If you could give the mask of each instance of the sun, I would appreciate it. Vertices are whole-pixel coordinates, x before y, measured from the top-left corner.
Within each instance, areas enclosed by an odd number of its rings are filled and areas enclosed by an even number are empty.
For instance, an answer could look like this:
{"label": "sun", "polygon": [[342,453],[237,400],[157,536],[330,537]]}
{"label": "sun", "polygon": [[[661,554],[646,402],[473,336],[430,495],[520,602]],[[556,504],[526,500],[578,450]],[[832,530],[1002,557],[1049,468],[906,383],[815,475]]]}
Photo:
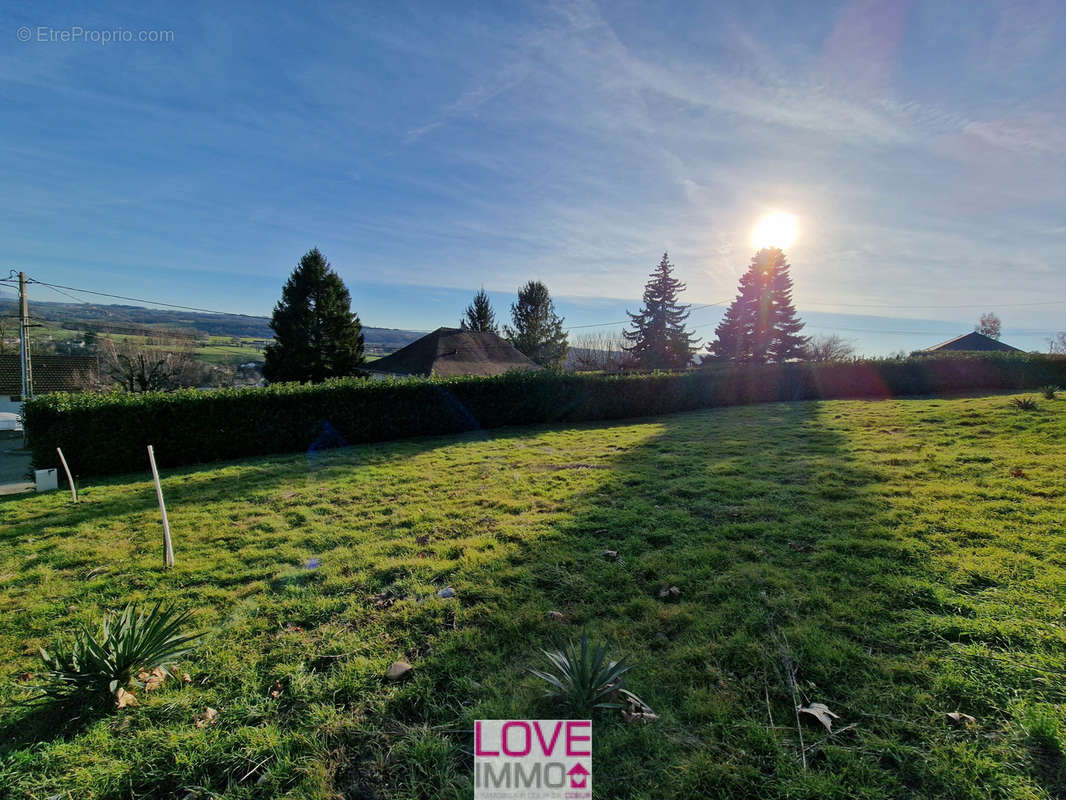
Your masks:
{"label": "sun", "polygon": [[752,243],[756,249],[771,247],[785,250],[796,240],[798,229],[796,218],[791,214],[780,212],[774,212],[761,219],[754,228],[752,234]]}

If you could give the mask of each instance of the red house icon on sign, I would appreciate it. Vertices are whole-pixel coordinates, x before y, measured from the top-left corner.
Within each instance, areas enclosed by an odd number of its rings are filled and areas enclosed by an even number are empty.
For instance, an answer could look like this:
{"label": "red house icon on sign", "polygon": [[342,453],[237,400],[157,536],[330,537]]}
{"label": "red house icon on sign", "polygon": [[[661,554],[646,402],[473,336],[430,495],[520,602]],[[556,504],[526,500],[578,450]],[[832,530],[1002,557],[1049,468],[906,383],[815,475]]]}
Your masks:
{"label": "red house icon on sign", "polygon": [[571,788],[585,788],[589,771],[579,762],[566,773],[570,776]]}

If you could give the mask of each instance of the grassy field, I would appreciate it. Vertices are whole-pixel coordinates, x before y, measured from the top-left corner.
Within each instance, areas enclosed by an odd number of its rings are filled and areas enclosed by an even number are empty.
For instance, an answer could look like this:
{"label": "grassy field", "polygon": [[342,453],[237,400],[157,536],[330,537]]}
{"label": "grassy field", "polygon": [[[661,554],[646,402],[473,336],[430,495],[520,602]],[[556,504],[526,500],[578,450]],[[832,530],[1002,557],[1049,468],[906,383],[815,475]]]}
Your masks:
{"label": "grassy field", "polygon": [[[369,446],[169,472],[164,478],[178,566],[167,574],[160,567],[160,531],[153,490],[143,474],[87,486],[77,507],[61,493],[0,501],[0,795],[22,798],[243,797],[470,798],[472,721],[481,718],[553,716],[527,666],[542,666],[538,651],[586,630],[635,658],[630,684],[662,717],[643,727],[606,713],[595,724],[594,781],[601,798],[1048,798],[1066,794],[1064,656],[1066,652],[1066,400],[1041,401],[1039,411],[1019,411],[998,397],[801,403],[723,409],[622,424],[527,428]],[[207,638],[182,666],[191,683],[170,682],[129,710],[69,714],[25,707],[37,649],[130,600],[167,600],[191,609]],[[797,723],[788,665],[794,665],[798,701],[824,703],[840,717],[830,738],[812,717]],[[413,680],[390,684],[383,673],[399,657],[415,665]],[[219,711],[215,724],[195,724],[207,706]],[[684,594],[670,603],[658,591],[673,584]],[[947,718],[955,710],[974,716],[972,727]],[[434,593],[450,585],[458,597],[439,600]]]}

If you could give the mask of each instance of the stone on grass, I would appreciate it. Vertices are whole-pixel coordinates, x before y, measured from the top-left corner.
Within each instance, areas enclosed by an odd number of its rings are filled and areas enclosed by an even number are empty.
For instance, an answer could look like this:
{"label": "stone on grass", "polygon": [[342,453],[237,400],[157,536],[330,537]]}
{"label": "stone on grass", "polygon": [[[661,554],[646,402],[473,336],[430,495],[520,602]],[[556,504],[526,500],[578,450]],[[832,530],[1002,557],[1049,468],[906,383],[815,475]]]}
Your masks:
{"label": "stone on grass", "polygon": [[386,675],[389,680],[397,681],[409,676],[413,669],[412,665],[402,660],[398,660],[391,665],[388,669]]}
{"label": "stone on grass", "polygon": [[451,587],[447,587],[438,591],[435,595],[439,598],[451,598],[456,596],[456,591]]}

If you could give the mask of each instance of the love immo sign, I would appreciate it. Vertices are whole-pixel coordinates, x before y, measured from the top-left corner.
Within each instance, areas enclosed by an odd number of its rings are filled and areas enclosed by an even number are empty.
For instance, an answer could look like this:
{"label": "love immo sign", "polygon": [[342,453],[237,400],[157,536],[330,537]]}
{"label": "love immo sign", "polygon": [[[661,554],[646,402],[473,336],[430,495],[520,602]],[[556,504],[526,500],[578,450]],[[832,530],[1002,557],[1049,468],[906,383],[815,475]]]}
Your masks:
{"label": "love immo sign", "polygon": [[475,722],[475,800],[589,800],[592,795],[592,725],[590,720],[484,720]]}

